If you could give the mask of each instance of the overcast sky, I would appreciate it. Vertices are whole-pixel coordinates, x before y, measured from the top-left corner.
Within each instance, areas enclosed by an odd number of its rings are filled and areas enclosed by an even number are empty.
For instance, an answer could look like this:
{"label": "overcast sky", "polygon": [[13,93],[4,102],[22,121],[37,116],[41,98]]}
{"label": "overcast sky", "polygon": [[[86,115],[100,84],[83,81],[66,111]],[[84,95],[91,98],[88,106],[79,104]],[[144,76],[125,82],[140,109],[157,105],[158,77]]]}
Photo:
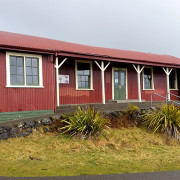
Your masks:
{"label": "overcast sky", "polygon": [[166,54],[180,57],[180,0],[0,0],[0,30],[44,37],[71,42],[88,45],[113,48],[155,53],[160,54]]}

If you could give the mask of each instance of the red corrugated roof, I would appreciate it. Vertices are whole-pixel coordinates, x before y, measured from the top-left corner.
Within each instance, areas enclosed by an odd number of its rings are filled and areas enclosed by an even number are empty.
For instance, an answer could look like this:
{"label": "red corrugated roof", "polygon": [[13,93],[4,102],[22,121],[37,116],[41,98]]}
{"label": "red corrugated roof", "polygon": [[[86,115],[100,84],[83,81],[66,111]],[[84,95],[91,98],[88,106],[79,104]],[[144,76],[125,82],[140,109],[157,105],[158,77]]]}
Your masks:
{"label": "red corrugated roof", "polygon": [[0,32],[0,45],[1,47],[5,46],[16,47],[24,49],[35,49],[43,51],[47,50],[50,51],[58,51],[71,53],[75,53],[86,54],[90,56],[92,55],[96,55],[102,57],[106,56],[108,58],[112,60],[113,58],[118,59],[123,59],[130,60],[147,63],[161,64],[165,65],[165,64],[169,65],[173,65],[180,66],[180,58],[172,57],[174,56],[163,55],[159,55],[155,54],[138,52],[125,50],[121,50],[115,49],[96,47],[83,45],[72,43],[61,41],[45,38],[26,35],[20,34],[1,31]]}

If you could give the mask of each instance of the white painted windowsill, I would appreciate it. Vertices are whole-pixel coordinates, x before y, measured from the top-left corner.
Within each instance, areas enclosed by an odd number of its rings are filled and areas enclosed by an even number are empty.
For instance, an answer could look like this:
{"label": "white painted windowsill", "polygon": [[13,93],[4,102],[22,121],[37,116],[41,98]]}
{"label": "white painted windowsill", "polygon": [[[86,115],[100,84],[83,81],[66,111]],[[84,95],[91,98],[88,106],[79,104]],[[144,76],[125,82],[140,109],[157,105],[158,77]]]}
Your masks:
{"label": "white painted windowsill", "polygon": [[77,90],[82,90],[85,91],[83,90],[91,91],[95,89],[74,89]]}
{"label": "white painted windowsill", "polygon": [[156,90],[154,89],[142,89],[146,91],[148,90],[148,91],[152,90]]}
{"label": "white painted windowsill", "polygon": [[178,89],[170,89],[170,91],[173,90],[180,90]]}
{"label": "white painted windowsill", "polygon": [[44,88],[44,86],[5,86],[8,88]]}

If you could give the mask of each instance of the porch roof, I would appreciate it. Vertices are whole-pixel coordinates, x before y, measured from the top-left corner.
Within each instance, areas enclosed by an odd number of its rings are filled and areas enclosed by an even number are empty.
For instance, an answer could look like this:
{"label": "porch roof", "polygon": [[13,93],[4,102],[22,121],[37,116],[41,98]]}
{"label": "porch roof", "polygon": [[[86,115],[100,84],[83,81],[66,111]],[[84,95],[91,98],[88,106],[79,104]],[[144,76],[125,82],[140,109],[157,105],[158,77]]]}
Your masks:
{"label": "porch roof", "polygon": [[66,56],[86,58],[90,59],[99,60],[113,61],[129,63],[148,65],[160,66],[175,67],[179,67],[180,69],[180,58],[174,57],[175,56],[163,55],[159,55],[155,54],[138,52],[132,51],[115,49],[98,47],[83,45],[72,43],[61,41],[45,38],[26,35],[20,34],[1,31],[0,32],[0,48],[8,49],[12,49],[32,51],[37,51],[47,53],[57,53],[60,55]]}

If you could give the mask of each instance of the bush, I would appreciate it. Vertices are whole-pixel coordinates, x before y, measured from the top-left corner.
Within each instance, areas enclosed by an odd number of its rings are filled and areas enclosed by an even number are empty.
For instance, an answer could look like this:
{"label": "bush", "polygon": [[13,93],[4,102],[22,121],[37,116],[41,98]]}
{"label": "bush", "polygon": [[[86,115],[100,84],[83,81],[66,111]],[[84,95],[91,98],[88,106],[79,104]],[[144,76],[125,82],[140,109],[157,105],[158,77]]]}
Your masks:
{"label": "bush", "polygon": [[98,136],[102,130],[106,125],[108,122],[108,120],[104,118],[100,115],[99,111],[95,111],[95,110],[93,107],[89,106],[85,109],[81,108],[83,107],[78,106],[78,110],[74,113],[70,115],[67,115],[63,121],[62,119],[62,123],[65,125],[60,129],[64,132],[62,133],[70,133],[71,136],[77,135],[78,136],[81,138],[87,138],[91,136]]}
{"label": "bush", "polygon": [[111,123],[110,124],[112,128],[120,128],[125,127],[123,128],[133,127],[138,125],[137,116],[139,108],[137,106],[130,104],[128,104],[127,108],[128,109],[122,112],[118,112],[114,113],[116,112],[111,113],[108,117],[109,117]]}
{"label": "bush", "polygon": [[165,133],[164,132],[171,136],[175,136],[174,137],[178,136],[178,130],[180,130],[180,112],[179,107],[175,107],[173,103],[170,105],[168,105],[164,103],[162,106],[158,106],[154,111],[150,111],[146,114],[142,116],[142,120],[145,125],[149,128],[151,128],[154,132],[158,131],[161,132]]}

